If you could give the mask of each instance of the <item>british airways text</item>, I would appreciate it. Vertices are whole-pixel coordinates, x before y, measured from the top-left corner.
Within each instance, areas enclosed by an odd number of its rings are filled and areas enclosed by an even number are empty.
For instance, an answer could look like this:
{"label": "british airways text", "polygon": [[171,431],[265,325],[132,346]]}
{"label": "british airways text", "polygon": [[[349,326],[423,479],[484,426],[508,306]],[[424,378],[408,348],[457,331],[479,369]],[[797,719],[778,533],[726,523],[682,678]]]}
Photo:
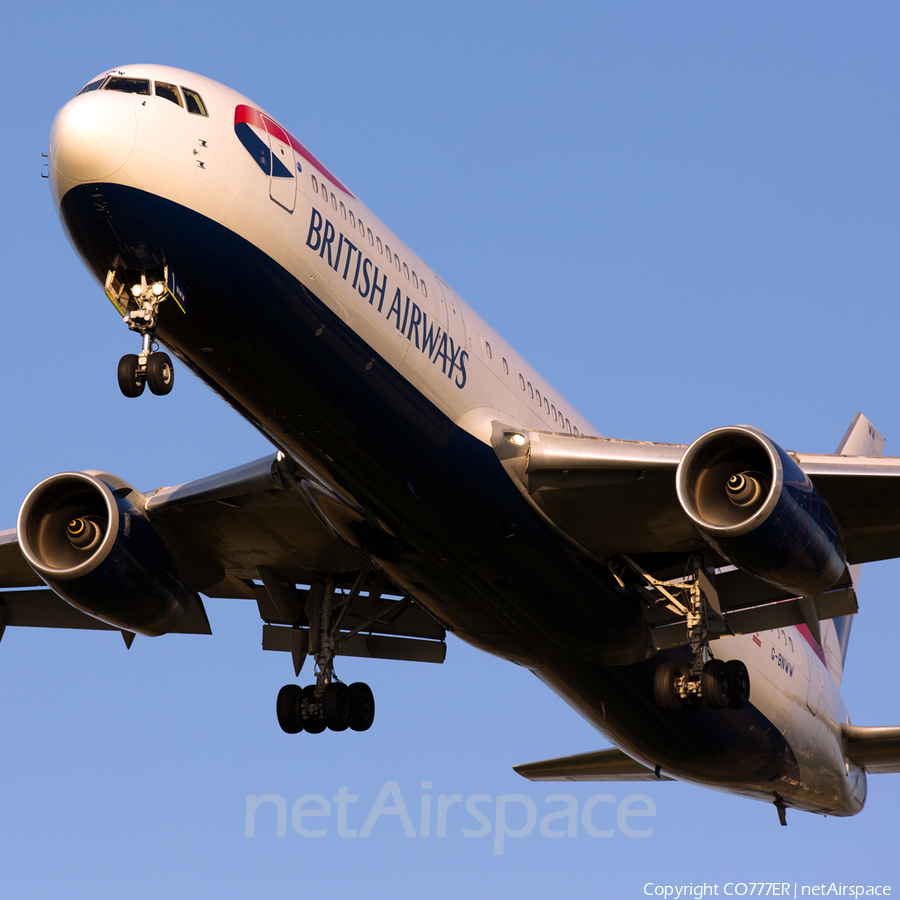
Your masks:
{"label": "british airways text", "polygon": [[[385,303],[388,280],[386,275],[348,238],[313,207],[306,245],[315,252],[357,290],[361,298],[365,299],[382,314]],[[440,360],[442,372],[461,390],[467,381],[466,363],[469,355],[423,310],[397,287],[386,316],[388,320],[393,319],[397,329],[435,364]]]}

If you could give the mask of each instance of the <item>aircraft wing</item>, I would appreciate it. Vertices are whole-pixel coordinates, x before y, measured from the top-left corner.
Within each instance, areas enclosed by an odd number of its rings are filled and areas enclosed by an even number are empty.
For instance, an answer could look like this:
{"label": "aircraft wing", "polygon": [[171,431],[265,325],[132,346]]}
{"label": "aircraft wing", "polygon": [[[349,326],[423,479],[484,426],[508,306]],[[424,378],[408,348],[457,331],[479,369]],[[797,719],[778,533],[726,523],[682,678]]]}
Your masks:
{"label": "aircraft wing", "polygon": [[[702,553],[710,579],[711,630],[726,636],[806,623],[817,636],[819,620],[856,613],[857,607],[849,570],[826,592],[805,600],[797,600],[797,592],[780,588],[734,565],[703,538],[679,499],[675,473],[690,446],[620,440],[528,430],[495,422],[492,442],[498,457],[525,497],[553,527],[588,554],[610,566],[616,574],[640,572],[649,599],[647,614],[658,649],[683,643],[683,618],[652,589],[652,583],[685,577],[685,562],[691,554]],[[900,458],[843,454],[866,452],[877,454],[883,446],[883,437],[858,413],[836,454],[786,454],[810,480],[829,508],[841,534],[847,566],[882,559],[900,557]],[[677,630],[665,627],[679,622]]]}
{"label": "aircraft wing", "polygon": [[19,550],[16,529],[0,530],[0,587],[19,588],[43,585],[43,582],[26,561]]}
{"label": "aircraft wing", "polygon": [[[669,553],[709,548],[677,500],[675,473],[688,445],[652,443],[505,428],[495,431],[494,446],[509,471],[532,500],[557,527],[598,557],[607,558],[615,554]],[[790,454],[827,502],[843,532],[848,565],[900,557],[900,457]],[[512,430],[526,437],[522,445],[512,444],[501,435]],[[857,428],[869,427],[868,421],[857,415]]]}
{"label": "aircraft wing", "polygon": [[[368,568],[353,542],[365,515],[348,499],[314,479],[304,478],[277,454],[208,477],[142,494],[108,473],[91,473],[117,494],[127,496],[163,539],[189,589],[212,598],[255,599],[263,624],[263,649],[291,652],[298,671],[309,645],[308,601],[312,588],[297,587],[330,580],[344,602],[339,654],[442,663],[446,651],[444,628],[409,599],[395,594],[386,578]],[[48,588],[26,561],[13,529],[0,533],[0,589],[0,607],[0,636],[5,625],[120,630],[72,606]],[[211,633],[202,602],[195,594],[185,615],[172,632]],[[128,645],[133,635],[124,631]]]}
{"label": "aircraft wing", "polygon": [[202,558],[209,572],[194,573],[193,580],[202,582],[198,589],[210,597],[254,598],[253,582],[260,567],[270,570],[292,584],[307,583],[318,573],[356,572],[360,567],[360,558],[332,524],[325,524],[323,507],[327,505],[331,520],[344,519],[348,528],[363,515],[347,499],[327,492],[326,488],[302,490],[277,453],[233,469],[175,487],[158,489],[146,495],[145,509],[149,519],[171,545],[185,545]]}

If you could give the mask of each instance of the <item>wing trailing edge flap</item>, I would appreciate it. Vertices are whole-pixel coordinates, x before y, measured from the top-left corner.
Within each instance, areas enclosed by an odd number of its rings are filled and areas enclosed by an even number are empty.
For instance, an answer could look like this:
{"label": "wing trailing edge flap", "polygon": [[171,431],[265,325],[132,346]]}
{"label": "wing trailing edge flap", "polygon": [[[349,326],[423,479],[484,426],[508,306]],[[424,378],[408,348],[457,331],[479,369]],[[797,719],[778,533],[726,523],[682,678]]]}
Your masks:
{"label": "wing trailing edge flap", "polygon": [[[443,663],[446,655],[445,630],[431,615],[408,599],[381,596],[387,580],[384,576],[361,572],[349,591],[341,590],[335,595],[342,609],[334,636],[335,655],[435,663]],[[264,585],[255,585],[258,609],[263,623],[263,650],[291,652],[298,675],[304,656],[316,652],[316,605],[321,599],[321,585],[303,589],[289,584],[271,571],[260,569],[259,574]]]}
{"label": "wing trailing edge flap", "polygon": [[[116,627],[93,617],[72,606],[47,587],[37,589],[0,591],[0,620],[3,626],[22,627],[63,628],[84,630],[121,631]],[[194,594],[183,617],[171,633],[198,634],[213,634],[201,599]],[[129,648],[133,633],[122,630]],[[3,632],[0,627],[0,638]]]}
{"label": "wing trailing edge flap", "polygon": [[[27,563],[19,548],[15,528],[0,532],[0,587],[14,589],[0,591],[0,640],[7,627],[36,627],[87,630],[121,631],[113,626],[94,618],[69,604],[49,588]],[[202,600],[194,594],[183,617],[172,633],[205,634],[212,633]],[[132,632],[122,631],[129,649],[134,636]]]}
{"label": "wing trailing edge flap", "polygon": [[[839,585],[837,589],[809,598],[792,596],[740,570],[732,568],[718,573],[706,572],[702,585],[708,604],[709,639],[715,639],[805,624],[817,635],[820,622],[858,613],[858,605],[855,591],[849,583]],[[644,609],[654,644],[659,651],[688,643],[684,618],[663,605],[651,605]]]}
{"label": "wing trailing edge flap", "polygon": [[863,768],[870,774],[883,774],[900,773],[900,727],[888,726],[855,726],[843,723],[842,728],[844,751],[848,759]]}
{"label": "wing trailing edge flap", "polygon": [[532,781],[673,781],[670,777],[660,774],[630,758],[622,751],[615,748],[513,766],[514,771],[525,778]]}

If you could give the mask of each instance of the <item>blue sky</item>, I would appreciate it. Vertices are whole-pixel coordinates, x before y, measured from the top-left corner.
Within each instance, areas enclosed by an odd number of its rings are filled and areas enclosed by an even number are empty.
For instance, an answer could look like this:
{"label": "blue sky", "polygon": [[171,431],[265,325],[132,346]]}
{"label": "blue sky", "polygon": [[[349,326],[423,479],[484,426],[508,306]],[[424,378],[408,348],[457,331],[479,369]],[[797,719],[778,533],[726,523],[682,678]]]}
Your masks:
{"label": "blue sky", "polygon": [[[145,489],[189,480],[266,454],[266,442],[182,369],[172,396],[126,401],[115,386],[115,363],[136,344],[67,244],[40,175],[50,124],[57,109],[96,73],[128,61],[172,64],[218,78],[270,110],[608,436],[687,443],[710,428],[742,421],[760,427],[789,450],[832,451],[858,409],[887,435],[886,453],[900,454],[897,331],[899,9],[890,3],[600,3],[310,4],[63,4],[53,0],[39,9],[6,3],[0,15],[4,109],[0,346],[4,367],[0,527],[11,526],[29,488],[56,471],[104,468]],[[867,809],[849,821],[793,813],[782,830],[772,807],[682,785],[530,785],[510,771],[513,764],[602,746],[592,729],[526,672],[452,641],[443,667],[354,660],[340,666],[343,680],[368,680],[379,704],[376,725],[364,735],[285,736],[274,721],[274,697],[293,674],[287,657],[260,651],[260,622],[250,603],[208,602],[214,638],[138,638],[129,652],[116,635],[9,630],[0,646],[0,863],[5,897],[253,896],[333,888],[345,896],[641,896],[643,884],[754,882],[899,884],[894,835],[900,776],[872,778]],[[546,838],[538,828],[495,853],[495,834],[465,838],[475,819],[451,813],[446,837],[406,837],[398,815],[381,816],[369,837],[339,837],[335,817],[302,820],[329,830],[321,839],[276,833],[275,805],[259,809],[254,837],[245,836],[246,795],[283,797],[288,811],[304,795],[352,794],[348,827],[358,831],[389,781],[398,789],[417,824],[422,795],[489,795],[492,821],[498,796],[525,794],[541,816],[560,807],[545,798],[569,792],[581,808],[595,794],[651,796],[657,815],[629,821],[653,835],[628,838],[616,824],[613,803],[596,806],[597,828],[613,828],[613,837]],[[894,659],[900,566],[883,562],[866,568],[843,686],[854,722],[900,723]],[[521,825],[522,803],[510,805],[510,829]]]}

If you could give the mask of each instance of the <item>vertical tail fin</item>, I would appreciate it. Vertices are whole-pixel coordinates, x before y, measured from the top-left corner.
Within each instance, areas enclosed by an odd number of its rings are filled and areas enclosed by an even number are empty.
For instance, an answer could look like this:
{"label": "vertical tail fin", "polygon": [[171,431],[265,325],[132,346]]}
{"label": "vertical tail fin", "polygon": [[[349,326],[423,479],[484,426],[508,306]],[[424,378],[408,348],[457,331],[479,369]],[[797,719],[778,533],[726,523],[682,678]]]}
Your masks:
{"label": "vertical tail fin", "polygon": [[[836,451],[837,455],[850,456],[883,456],[885,439],[866,417],[858,412],[855,416]],[[852,619],[850,615],[825,622],[822,631],[823,648],[827,662],[827,667],[840,687],[849,641]],[[849,566],[854,590],[858,592],[859,581],[862,565]]]}

